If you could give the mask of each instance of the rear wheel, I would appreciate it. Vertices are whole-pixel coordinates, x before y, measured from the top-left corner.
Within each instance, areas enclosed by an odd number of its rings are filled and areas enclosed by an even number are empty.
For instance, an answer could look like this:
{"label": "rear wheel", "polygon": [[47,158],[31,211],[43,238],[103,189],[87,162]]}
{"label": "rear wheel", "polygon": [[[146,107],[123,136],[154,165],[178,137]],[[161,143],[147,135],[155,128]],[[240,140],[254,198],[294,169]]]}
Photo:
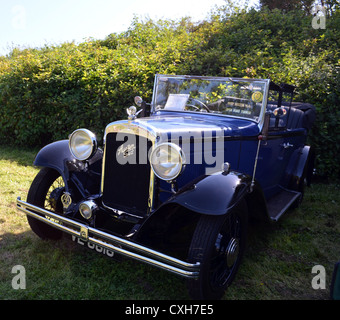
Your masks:
{"label": "rear wheel", "polygon": [[237,272],[244,252],[246,240],[247,220],[247,211],[245,202],[242,202],[225,216],[212,216],[202,215],[194,233],[189,251],[189,261],[194,263],[199,262],[201,266],[199,277],[197,280],[190,279],[187,284],[190,296],[194,299],[220,299],[224,294],[226,289],[232,282]]}
{"label": "rear wheel", "polygon": [[[29,190],[27,198],[27,202],[44,209],[61,214],[63,209],[62,210],[61,196],[65,188],[65,184],[60,174],[55,170],[48,168],[42,168],[33,181]],[[62,232],[28,215],[27,216],[28,222],[31,228],[40,238],[57,240],[61,238]]]}

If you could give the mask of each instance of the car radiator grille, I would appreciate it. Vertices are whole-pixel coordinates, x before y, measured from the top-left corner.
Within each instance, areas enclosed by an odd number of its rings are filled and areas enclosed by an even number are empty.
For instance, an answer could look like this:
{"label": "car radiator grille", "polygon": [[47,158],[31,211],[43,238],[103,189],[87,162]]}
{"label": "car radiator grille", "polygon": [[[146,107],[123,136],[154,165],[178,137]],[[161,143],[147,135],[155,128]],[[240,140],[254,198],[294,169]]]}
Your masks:
{"label": "car radiator grille", "polygon": [[148,139],[141,136],[124,133],[123,135],[119,133],[109,133],[106,137],[104,173],[102,188],[103,196],[103,204],[108,207],[114,209],[119,210],[136,215],[145,215],[148,209],[150,182],[150,172],[151,168],[149,163],[148,152],[152,146],[152,142]]}

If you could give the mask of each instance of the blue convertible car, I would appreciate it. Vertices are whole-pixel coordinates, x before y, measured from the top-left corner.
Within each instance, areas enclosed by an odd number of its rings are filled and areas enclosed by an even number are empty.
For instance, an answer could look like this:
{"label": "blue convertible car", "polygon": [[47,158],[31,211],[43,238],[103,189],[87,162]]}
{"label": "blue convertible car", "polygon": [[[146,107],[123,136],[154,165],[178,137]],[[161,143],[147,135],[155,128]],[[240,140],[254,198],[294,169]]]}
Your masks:
{"label": "blue convertible car", "polygon": [[277,85],[269,80],[219,77],[156,75],[151,104],[136,96],[135,105],[127,108],[128,119],[109,123],[106,127],[102,146],[98,145],[95,134],[84,128],[75,130],[68,139],[47,145],[37,154],[34,164],[42,168],[32,183],[26,201],[17,198],[17,208],[25,213],[32,230],[41,238],[58,239],[65,233],[71,235],[74,241],[109,256],[123,255],[169,271],[187,278],[188,291],[193,299],[220,299],[233,280],[240,264],[245,247],[248,219],[253,218],[276,222],[289,208],[296,206],[302,201],[305,182],[309,183],[313,167],[313,153],[305,140],[315,118],[315,108],[309,104],[292,102],[294,87],[289,85]]}

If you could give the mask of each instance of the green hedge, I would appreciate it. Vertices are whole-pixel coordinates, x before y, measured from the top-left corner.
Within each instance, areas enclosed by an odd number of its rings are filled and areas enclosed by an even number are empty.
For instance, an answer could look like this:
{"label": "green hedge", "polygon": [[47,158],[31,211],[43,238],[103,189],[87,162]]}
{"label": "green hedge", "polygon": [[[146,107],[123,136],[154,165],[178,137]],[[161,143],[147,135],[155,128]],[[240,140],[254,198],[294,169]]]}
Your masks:
{"label": "green hedge", "polygon": [[52,141],[66,138],[76,128],[85,127],[94,131],[101,137],[106,124],[117,119],[126,118],[125,108],[132,104],[134,95],[142,95],[147,101],[151,99],[154,77],[156,73],[185,74],[269,78],[279,83],[284,82],[298,86],[295,101],[305,101],[315,105],[318,112],[317,120],[310,136],[310,142],[317,152],[317,172],[323,176],[340,176],[340,154],[339,65],[340,13],[339,9],[326,18],[326,29],[312,29],[312,17],[301,11],[283,13],[278,10],[235,10],[231,13],[228,7],[220,7],[200,24],[192,23],[189,18],[178,21],[151,20],[141,21],[136,17],[126,32],[110,35],[104,40],[92,40],[79,44],[70,43],[38,49],[13,50],[9,56],[0,57],[0,140],[9,144],[29,146],[41,146]]}

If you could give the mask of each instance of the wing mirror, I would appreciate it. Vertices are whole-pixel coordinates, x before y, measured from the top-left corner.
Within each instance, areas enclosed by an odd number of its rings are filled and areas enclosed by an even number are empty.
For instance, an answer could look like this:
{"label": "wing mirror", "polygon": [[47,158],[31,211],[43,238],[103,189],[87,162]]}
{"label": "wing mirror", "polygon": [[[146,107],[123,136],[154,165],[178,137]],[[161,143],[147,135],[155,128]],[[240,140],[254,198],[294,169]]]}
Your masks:
{"label": "wing mirror", "polygon": [[134,97],[134,102],[138,107],[142,107],[143,102],[144,102],[142,98],[143,97],[137,96]]}

